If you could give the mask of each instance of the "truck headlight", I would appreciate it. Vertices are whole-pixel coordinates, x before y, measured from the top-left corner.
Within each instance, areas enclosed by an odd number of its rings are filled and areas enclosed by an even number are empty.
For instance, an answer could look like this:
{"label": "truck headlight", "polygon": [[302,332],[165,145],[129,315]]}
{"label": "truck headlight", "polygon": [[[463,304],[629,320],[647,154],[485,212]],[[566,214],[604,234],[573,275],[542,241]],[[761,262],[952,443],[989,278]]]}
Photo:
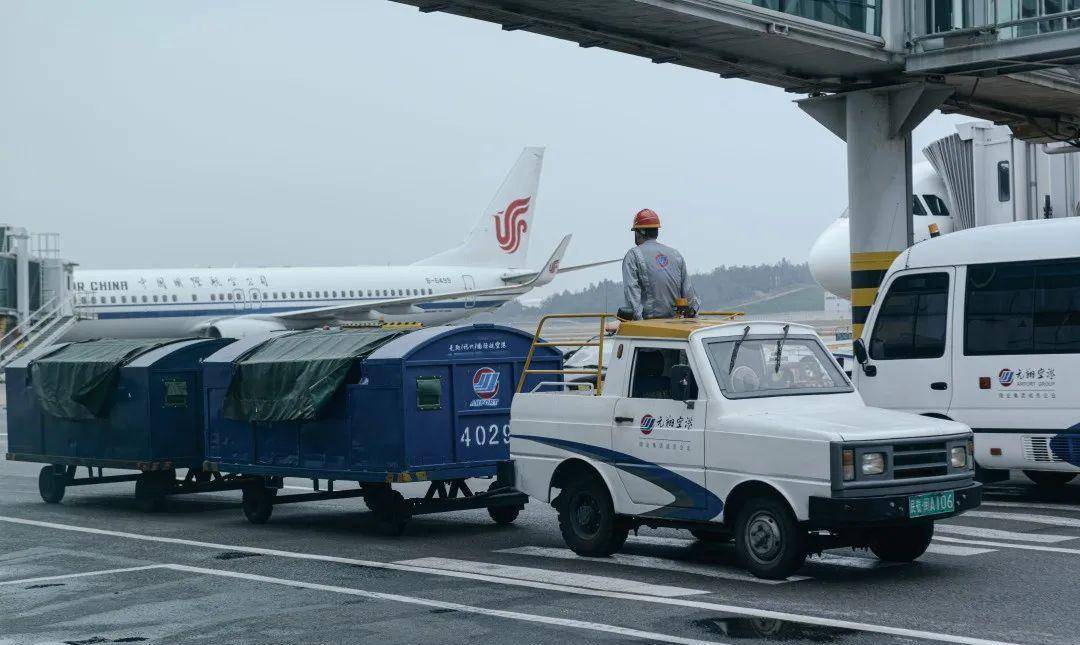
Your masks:
{"label": "truck headlight", "polygon": [[885,473],[885,462],[884,453],[877,452],[865,453],[861,455],[861,473],[865,475],[879,475]]}
{"label": "truck headlight", "polygon": [[957,446],[950,449],[950,464],[952,468],[963,468],[967,466],[967,446]]}
{"label": "truck headlight", "polygon": [[851,481],[855,479],[854,456],[854,450],[844,450],[842,453],[842,476],[844,481]]}

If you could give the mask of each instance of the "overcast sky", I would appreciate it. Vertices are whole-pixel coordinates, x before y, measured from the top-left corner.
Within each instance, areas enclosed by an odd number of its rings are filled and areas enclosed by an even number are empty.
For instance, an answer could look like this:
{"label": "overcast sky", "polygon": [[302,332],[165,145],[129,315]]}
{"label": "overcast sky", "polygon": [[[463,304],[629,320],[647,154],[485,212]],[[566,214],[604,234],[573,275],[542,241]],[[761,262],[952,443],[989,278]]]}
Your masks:
{"label": "overcast sky", "polygon": [[[530,255],[538,265],[565,232],[575,235],[566,263],[621,257],[631,242],[627,222],[642,206],[658,210],[664,221],[663,240],[681,249],[693,270],[781,259],[803,261],[814,238],[846,205],[846,170],[843,143],[796,108],[793,96],[772,88],[569,43],[448,15],[428,14],[384,0],[292,1],[186,0],[182,2],[6,0],[0,4],[0,221],[63,234],[63,254],[89,268],[408,263],[456,244],[471,226],[524,145],[548,146]],[[963,118],[935,115],[916,132],[916,149],[952,130]],[[618,273],[614,268],[563,276],[552,287],[566,288]]]}

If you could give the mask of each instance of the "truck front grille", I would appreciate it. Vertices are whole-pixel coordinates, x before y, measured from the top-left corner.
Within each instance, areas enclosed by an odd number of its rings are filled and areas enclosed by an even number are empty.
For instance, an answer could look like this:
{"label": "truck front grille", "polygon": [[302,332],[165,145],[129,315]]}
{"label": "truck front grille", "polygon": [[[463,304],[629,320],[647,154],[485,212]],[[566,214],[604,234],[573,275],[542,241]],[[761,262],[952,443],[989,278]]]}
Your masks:
{"label": "truck front grille", "polygon": [[893,446],[893,458],[892,471],[894,479],[909,479],[939,476],[948,474],[948,450],[945,442],[927,442],[923,443],[911,443],[897,444]]}

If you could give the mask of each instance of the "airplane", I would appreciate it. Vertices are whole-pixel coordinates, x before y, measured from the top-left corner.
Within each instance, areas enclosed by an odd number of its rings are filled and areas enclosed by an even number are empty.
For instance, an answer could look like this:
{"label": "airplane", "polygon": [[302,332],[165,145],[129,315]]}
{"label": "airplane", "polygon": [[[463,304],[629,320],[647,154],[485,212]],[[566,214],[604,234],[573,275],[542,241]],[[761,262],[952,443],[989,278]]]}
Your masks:
{"label": "airplane", "polygon": [[75,270],[73,279],[77,311],[88,319],[80,320],[64,337],[65,342],[95,338],[144,338],[190,336],[238,338],[258,333],[366,322],[441,324],[493,310],[512,299],[551,282],[557,274],[617,262],[612,260],[567,267],[559,266],[572,236],[566,235],[539,271],[525,268],[536,207],[544,148],[528,147],[522,153],[462,244],[410,265],[390,266]]}
{"label": "airplane", "polygon": [[[809,253],[809,267],[814,278],[825,290],[840,298],[850,299],[851,283],[849,224],[848,212],[846,209],[815,241]],[[947,234],[954,230],[945,183],[928,161],[913,164],[912,175],[913,182],[912,213],[914,240],[915,244],[929,238],[931,225],[936,225],[939,234]]]}

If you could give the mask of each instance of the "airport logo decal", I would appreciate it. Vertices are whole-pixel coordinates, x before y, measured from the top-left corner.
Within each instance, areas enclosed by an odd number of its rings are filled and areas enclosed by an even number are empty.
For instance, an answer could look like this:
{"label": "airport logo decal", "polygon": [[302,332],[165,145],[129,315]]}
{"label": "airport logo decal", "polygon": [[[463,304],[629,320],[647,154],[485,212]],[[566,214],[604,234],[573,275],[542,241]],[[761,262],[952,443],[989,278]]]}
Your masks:
{"label": "airport logo decal", "polygon": [[659,253],[655,256],[655,260],[658,267],[662,268],[666,268],[669,264],[669,260],[667,256],[663,253]]}
{"label": "airport logo decal", "polygon": [[1007,368],[1000,370],[998,377],[1000,384],[1004,387],[1008,387],[1012,385],[1014,378],[1014,372]]}
{"label": "airport logo decal", "polygon": [[524,217],[528,214],[530,197],[513,200],[504,210],[494,215],[496,237],[500,248],[507,253],[511,254],[516,252],[519,248],[523,237],[528,227]]}
{"label": "airport logo decal", "polygon": [[499,399],[495,398],[498,393],[500,386],[500,373],[492,368],[488,367],[481,367],[474,373],[472,381],[472,389],[478,398],[470,402],[470,407],[497,407],[499,403]]}
{"label": "airport logo decal", "polygon": [[640,427],[642,434],[647,435],[651,434],[655,424],[655,418],[651,414],[647,414],[642,417],[640,424]]}

